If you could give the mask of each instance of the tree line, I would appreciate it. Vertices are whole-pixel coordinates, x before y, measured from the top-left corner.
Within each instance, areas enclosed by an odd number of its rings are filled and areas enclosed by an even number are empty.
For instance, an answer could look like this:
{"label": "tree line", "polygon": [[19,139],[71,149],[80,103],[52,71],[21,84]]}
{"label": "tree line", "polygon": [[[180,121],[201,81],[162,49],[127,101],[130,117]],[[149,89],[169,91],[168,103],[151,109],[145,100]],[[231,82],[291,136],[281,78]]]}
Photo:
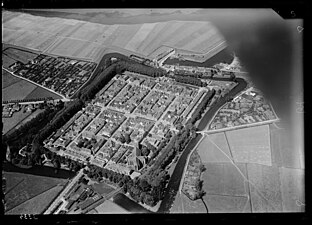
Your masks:
{"label": "tree line", "polygon": [[174,77],[175,81],[182,83],[190,84],[193,85],[201,87],[204,87],[208,85],[204,82],[203,82],[199,79],[192,76],[185,76],[175,75]]}

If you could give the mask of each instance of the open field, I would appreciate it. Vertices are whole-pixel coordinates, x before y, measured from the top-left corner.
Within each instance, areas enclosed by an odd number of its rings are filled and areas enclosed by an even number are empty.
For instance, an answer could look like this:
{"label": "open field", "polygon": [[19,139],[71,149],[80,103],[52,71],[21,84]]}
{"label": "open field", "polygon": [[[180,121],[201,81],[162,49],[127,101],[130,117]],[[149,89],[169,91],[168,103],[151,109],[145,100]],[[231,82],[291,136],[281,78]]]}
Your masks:
{"label": "open field", "polygon": [[113,191],[114,189],[106,184],[104,183],[106,182],[100,182],[102,183],[94,184],[93,186],[94,190],[98,193],[102,195],[104,194],[105,195]]}
{"label": "open field", "polygon": [[43,193],[36,196],[30,199],[10,210],[6,212],[6,214],[11,215],[30,214],[41,214],[43,211],[51,202],[60,192],[63,188],[62,186],[56,186],[48,190]]}
{"label": "open field", "polygon": [[34,197],[59,184],[65,184],[67,180],[57,178],[45,177],[19,173],[9,172],[4,172],[4,177],[6,178],[8,187],[11,187],[11,189],[7,188],[5,196],[6,201],[7,211],[19,205],[29,199]]}
{"label": "open field", "polygon": [[[37,54],[35,54],[31,52],[21,50],[14,48],[8,48],[3,51],[3,54],[8,56],[9,57],[13,59],[21,62],[25,64],[29,62],[31,60],[37,57]],[[26,46],[24,43],[22,46]]]}
{"label": "open field", "polygon": [[267,166],[255,164],[247,164],[248,178],[253,185],[249,185],[250,189],[252,206],[252,212],[282,212],[282,199],[280,187],[279,170],[276,166]]}
{"label": "open field", "polygon": [[6,118],[2,118],[3,126],[3,133],[5,134],[14,127],[22,121],[32,113],[28,112],[23,113],[21,109],[19,112],[15,112],[12,116],[13,117]]}
{"label": "open field", "polygon": [[[248,193],[248,186],[245,182],[244,178],[234,166],[230,163],[204,163],[206,170],[202,174],[202,180],[204,180],[203,185],[203,190],[208,194],[219,195],[242,196],[246,196]],[[236,164],[242,173],[246,176],[246,168],[244,164]]]}
{"label": "open field", "polygon": [[222,131],[222,133],[211,134],[207,137],[205,137],[198,147],[198,152],[203,163],[220,162],[228,162],[232,161],[228,158],[232,158],[231,155],[225,136],[225,135]]}
{"label": "open field", "polygon": [[2,89],[2,101],[17,100],[21,100],[23,99],[34,90],[37,86],[25,80],[23,80],[21,79],[20,81],[12,84]]}
{"label": "open field", "polygon": [[242,129],[234,130],[225,132],[229,143],[231,152],[233,156],[235,162],[250,163],[256,163],[271,166],[271,153],[270,146],[269,125],[264,125]]}
{"label": "open field", "polygon": [[245,212],[250,213],[250,205],[248,201],[248,197],[244,196],[233,196],[213,195],[205,195],[203,198],[207,205],[210,214],[211,213],[241,213]]}
{"label": "open field", "polygon": [[171,210],[170,208],[170,213],[207,213],[204,203],[199,199],[200,200],[191,201],[186,195],[182,193],[182,194],[177,193],[173,204]]}
{"label": "open field", "polygon": [[2,66],[7,69],[13,64],[17,61],[12,58],[4,54],[2,54]]}
{"label": "open field", "polygon": [[97,214],[129,214],[130,212],[124,209],[113,202],[109,200],[106,200],[106,201],[94,209],[99,213]]}
{"label": "open field", "polygon": [[97,55],[104,48],[113,46],[147,56],[151,54],[154,50],[164,45],[175,48],[200,54],[216,49],[215,55],[225,46],[218,47],[219,44],[224,41],[223,37],[211,23],[202,21],[177,21],[173,20],[165,22],[149,23],[145,24],[141,21],[136,24],[123,24],[105,25],[70,19],[65,19],[54,17],[44,17],[5,11],[6,19],[3,23],[3,42],[27,47],[31,49],[43,50],[47,50],[47,53],[65,55],[70,57],[87,58],[96,59]]}
{"label": "open field", "polygon": [[286,212],[301,212],[305,211],[305,208],[303,204],[305,204],[305,187],[304,174],[304,170],[298,169],[283,168],[279,168],[281,185],[282,199],[283,211]]}
{"label": "open field", "polygon": [[300,152],[297,146],[294,146],[291,139],[293,137],[289,137],[290,133],[291,132],[284,130],[286,129],[277,129],[273,124],[271,125],[270,126],[271,145],[272,157],[272,163],[273,163],[279,166],[291,168],[295,168],[299,169],[302,168],[300,161]]}
{"label": "open field", "polygon": [[22,80],[22,79],[16,77],[12,75],[8,72],[7,71],[2,69],[2,89],[3,89],[9,86]]}
{"label": "open field", "polygon": [[26,96],[25,99],[32,99],[41,98],[52,97],[54,99],[62,99],[62,97],[41,87],[36,87],[33,91]]}

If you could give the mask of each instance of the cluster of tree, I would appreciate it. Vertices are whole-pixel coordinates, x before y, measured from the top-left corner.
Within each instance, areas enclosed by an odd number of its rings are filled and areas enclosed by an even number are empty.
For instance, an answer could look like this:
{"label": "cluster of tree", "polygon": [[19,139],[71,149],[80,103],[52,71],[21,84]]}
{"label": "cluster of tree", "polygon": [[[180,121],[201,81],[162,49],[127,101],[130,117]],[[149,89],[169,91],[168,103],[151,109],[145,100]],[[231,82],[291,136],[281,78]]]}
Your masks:
{"label": "cluster of tree", "polygon": [[194,200],[199,199],[200,199],[206,194],[204,190],[202,189],[203,185],[203,180],[200,180],[198,177],[196,181],[195,180],[195,184],[196,194]]}
{"label": "cluster of tree", "polygon": [[190,121],[193,124],[200,119],[204,111],[208,105],[209,102],[215,94],[215,90],[213,89],[207,93],[202,100],[198,105],[195,110]]}
{"label": "cluster of tree", "polygon": [[168,73],[166,71],[160,68],[155,68],[142,64],[133,61],[127,60],[123,60],[119,61],[115,64],[119,65],[126,70],[131,72],[140,73],[148,76],[155,77],[159,77],[164,76]]}
{"label": "cluster of tree", "polygon": [[53,100],[53,98],[51,97],[43,97],[45,98],[41,98],[25,99],[11,100],[7,100],[2,102],[3,104],[12,103],[24,102],[39,101],[49,100]]}
{"label": "cluster of tree", "polygon": [[61,166],[61,164],[65,165],[72,171],[76,172],[80,170],[83,166],[84,165],[76,161],[66,157],[55,154],[57,153],[52,152],[49,150],[40,145],[33,145],[32,151],[29,153],[27,153],[25,157],[17,153],[19,152],[12,152],[11,156],[13,164],[17,164],[31,166],[37,165],[42,167],[44,158],[43,157],[43,153],[48,158],[46,159],[51,160],[51,161],[56,169],[59,169]]}
{"label": "cluster of tree", "polygon": [[204,82],[203,82],[199,79],[192,76],[183,76],[175,75],[174,77],[175,81],[182,83],[184,83],[198,86],[203,87],[208,85]]}
{"label": "cluster of tree", "polygon": [[41,143],[48,137],[56,130],[60,128],[72,117],[80,110],[81,110],[84,104],[83,103],[80,99],[75,99],[77,100],[72,101],[65,107],[57,113],[54,117],[48,119],[50,120],[47,121],[50,121],[36,136],[33,142],[36,143]]}

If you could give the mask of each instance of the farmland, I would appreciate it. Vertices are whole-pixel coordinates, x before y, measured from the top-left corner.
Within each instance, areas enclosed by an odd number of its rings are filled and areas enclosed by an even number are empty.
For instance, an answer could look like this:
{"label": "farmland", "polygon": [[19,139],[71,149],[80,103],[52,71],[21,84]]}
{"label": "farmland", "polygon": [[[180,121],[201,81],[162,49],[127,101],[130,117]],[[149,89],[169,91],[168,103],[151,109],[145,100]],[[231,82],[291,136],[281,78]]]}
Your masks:
{"label": "farmland", "polygon": [[21,100],[23,99],[34,90],[37,86],[25,80],[21,80],[18,82],[12,83],[11,85],[6,87],[2,89],[2,101],[17,100]]}
{"label": "farmland", "polygon": [[4,172],[4,176],[6,179],[7,185],[7,189],[5,194],[6,204],[6,210],[9,210],[19,205],[27,200],[36,196],[58,185],[58,184],[65,185],[66,180],[62,179],[46,177],[24,174],[20,173]]}
{"label": "farmland", "polygon": [[94,209],[96,210],[98,214],[124,214],[131,213],[116,204],[113,202],[109,200],[106,200],[106,201]]}
{"label": "farmland", "polygon": [[60,192],[63,188],[62,186],[56,186],[52,188],[28,200],[21,204],[6,212],[6,214],[10,215],[33,214],[41,214],[43,211],[50,203]]}
{"label": "farmland", "polygon": [[10,86],[11,85],[20,81],[21,81],[21,79],[16,77],[12,75],[8,72],[2,69],[2,89],[3,89]]}
{"label": "farmland", "polygon": [[212,195],[205,195],[203,198],[206,203],[209,210],[209,213],[241,213],[245,212],[250,213],[248,196],[232,196]]}
{"label": "farmland", "polygon": [[[18,13],[14,12],[4,11],[4,17],[6,18],[3,23],[3,43],[12,44],[57,55],[58,54],[70,57],[77,57],[83,59],[89,59],[96,62],[100,61],[100,54],[106,49],[115,47],[129,51],[132,54],[137,53],[146,57],[161,46],[167,46],[181,50],[183,52],[187,52],[188,58],[193,58],[197,61],[205,60],[221,51],[226,46],[223,37],[213,25],[208,22],[186,21],[174,21],[125,25],[118,24],[110,25],[97,24],[83,21],[64,19],[55,17],[51,18]],[[197,53],[201,56],[196,58]]]}
{"label": "farmland", "polygon": [[[210,134],[209,137],[205,137],[198,147],[198,152],[201,158],[202,162],[206,163],[213,162],[230,162],[229,156],[231,159],[231,154],[224,133],[222,132],[223,133]],[[215,146],[217,145],[218,147]]]}
{"label": "farmland", "polygon": [[270,146],[269,125],[261,125],[263,126],[252,127],[248,127],[250,128],[228,131],[226,132],[226,136],[235,162],[250,163],[256,163],[271,166],[271,153]]}
{"label": "farmland", "polygon": [[30,99],[45,98],[52,97],[54,99],[61,99],[62,97],[41,87],[36,87],[32,92],[27,95],[24,99]]}
{"label": "farmland", "polygon": [[248,173],[248,177],[250,181],[250,188],[252,208],[252,212],[282,212],[282,199],[280,187],[279,170],[277,167],[271,166],[273,167],[255,164],[247,164]]}

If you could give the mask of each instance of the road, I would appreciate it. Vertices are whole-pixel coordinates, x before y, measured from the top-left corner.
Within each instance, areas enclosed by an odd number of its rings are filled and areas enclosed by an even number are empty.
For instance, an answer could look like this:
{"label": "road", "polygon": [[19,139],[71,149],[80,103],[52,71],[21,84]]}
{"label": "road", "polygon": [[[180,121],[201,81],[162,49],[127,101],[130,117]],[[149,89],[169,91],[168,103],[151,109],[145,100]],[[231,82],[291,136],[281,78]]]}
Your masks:
{"label": "road", "polygon": [[8,70],[2,66],[2,69],[6,71],[12,75],[18,78],[23,79],[35,85],[43,88],[62,97],[62,100],[64,101],[68,101],[70,100],[63,95],[54,91],[53,90],[39,84],[26,78],[19,76]]}
{"label": "road", "polygon": [[63,190],[59,195],[52,203],[44,213],[45,214],[51,214],[51,211],[53,211],[53,209],[57,206],[60,201],[64,201],[62,200],[64,196],[69,190],[79,179],[83,174],[83,169],[81,169],[78,173],[70,182]]}

